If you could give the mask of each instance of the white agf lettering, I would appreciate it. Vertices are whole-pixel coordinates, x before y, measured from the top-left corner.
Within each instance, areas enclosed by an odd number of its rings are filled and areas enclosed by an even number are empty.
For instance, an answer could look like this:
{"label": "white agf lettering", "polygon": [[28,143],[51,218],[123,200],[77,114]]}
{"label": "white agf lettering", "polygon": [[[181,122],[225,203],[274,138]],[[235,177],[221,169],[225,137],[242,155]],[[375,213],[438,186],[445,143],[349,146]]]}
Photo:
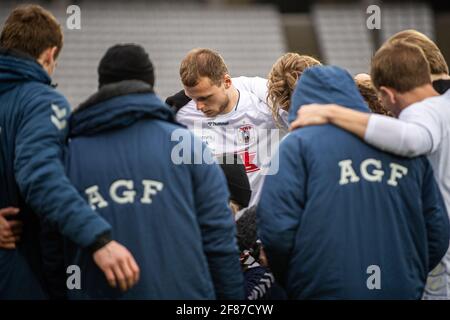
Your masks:
{"label": "white agf lettering", "polygon": [[[113,201],[120,204],[132,203],[134,202],[134,198],[137,192],[133,190],[134,186],[134,184],[132,180],[118,180],[114,182],[113,182],[110,188],[110,196]],[[120,188],[126,188],[127,190],[128,191],[123,191],[121,196],[117,195],[117,190]]]}
{"label": "white agf lettering", "polygon": [[[381,169],[382,169],[382,166],[381,161],[374,159],[365,159],[361,164],[361,174],[364,179],[368,181],[375,182],[381,182],[383,177],[384,173]],[[372,171],[371,175],[367,170],[368,166],[371,166],[369,165],[373,165],[376,169]]]}
{"label": "white agf lettering", "polygon": [[[142,189],[136,188],[133,180],[120,179],[120,180],[113,181],[109,187],[109,197],[113,202],[121,205],[134,203],[139,200],[136,199],[138,193],[142,195],[140,202],[144,204],[151,204],[154,197],[164,188],[164,184],[161,182],[153,180],[141,180]],[[98,185],[93,185],[84,190],[86,195],[87,195],[88,201],[93,210],[103,208],[108,206],[108,203],[102,195]]]}
{"label": "white agf lettering", "polygon": [[[370,182],[382,182],[385,173],[382,167],[382,163],[380,160],[369,158],[361,162],[360,167],[360,174],[363,180]],[[351,183],[355,183],[360,181],[360,178],[357,174],[352,166],[352,160],[347,159],[339,162],[338,164],[340,168],[340,176],[339,185],[345,185]],[[408,171],[407,167],[400,165],[396,163],[389,163],[391,173],[390,171],[389,179],[387,182],[388,185],[396,187],[398,185],[398,181],[403,177],[407,175]]]}
{"label": "white agf lettering", "polygon": [[149,204],[153,203],[152,202],[151,196],[153,196],[163,189],[163,183],[159,182],[160,181],[148,180],[143,180],[142,183],[144,187],[143,197],[141,199],[141,203]]}
{"label": "white agf lettering", "polygon": [[408,173],[408,169],[406,167],[393,163],[390,164],[391,170],[391,174],[390,178],[387,183],[392,186],[396,186],[398,185],[397,180],[401,178]]}
{"label": "white agf lettering", "polygon": [[339,162],[339,165],[341,169],[341,175],[339,183],[341,185],[347,184],[349,183],[349,179],[347,178],[350,178],[350,182],[357,182],[360,180],[358,176],[356,174],[352,167],[352,161],[350,160],[343,160]]}
{"label": "white agf lettering", "polygon": [[86,189],[85,192],[88,198],[88,201],[91,206],[91,207],[94,211],[97,208],[103,208],[107,206],[108,204],[104,199],[99,192],[99,189],[97,185],[95,185]]}

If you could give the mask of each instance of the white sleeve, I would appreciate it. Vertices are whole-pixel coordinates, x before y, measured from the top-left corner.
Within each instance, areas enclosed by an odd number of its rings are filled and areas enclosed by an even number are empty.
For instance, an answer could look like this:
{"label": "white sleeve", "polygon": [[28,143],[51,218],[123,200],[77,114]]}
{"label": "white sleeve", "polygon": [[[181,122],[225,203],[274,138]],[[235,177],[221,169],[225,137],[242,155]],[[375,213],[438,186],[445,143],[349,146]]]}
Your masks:
{"label": "white sleeve", "polygon": [[238,89],[242,89],[253,93],[260,100],[265,103],[267,102],[268,89],[267,86],[267,79],[259,77],[248,77],[240,76],[242,77],[232,78],[233,83]]}
{"label": "white sleeve", "polygon": [[[429,149],[431,154],[434,152],[440,147],[447,123],[445,120],[445,115],[441,113],[443,101],[432,98],[409,107],[400,113],[399,119],[406,122],[420,126],[427,131],[431,140]],[[446,104],[445,107],[449,107]]]}
{"label": "white sleeve", "polygon": [[179,109],[175,116],[176,121],[183,124],[188,126],[189,124],[188,119],[189,121],[189,116],[192,112],[192,110],[196,110],[196,104],[194,100],[190,100],[187,104]]}
{"label": "white sleeve", "polygon": [[364,140],[368,143],[380,149],[400,156],[413,157],[426,154],[431,153],[433,149],[433,140],[432,135],[426,125],[422,123],[411,122],[407,122],[402,119],[398,119],[376,114],[370,116],[367,128],[365,133]]}

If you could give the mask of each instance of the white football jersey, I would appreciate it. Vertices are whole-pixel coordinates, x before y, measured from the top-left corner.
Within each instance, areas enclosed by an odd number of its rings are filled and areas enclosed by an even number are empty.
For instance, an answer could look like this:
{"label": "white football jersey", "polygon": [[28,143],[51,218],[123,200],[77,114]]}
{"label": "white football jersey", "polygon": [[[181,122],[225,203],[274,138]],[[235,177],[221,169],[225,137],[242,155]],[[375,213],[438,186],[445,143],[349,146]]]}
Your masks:
{"label": "white football jersey", "polygon": [[249,206],[257,205],[265,175],[277,173],[277,162],[269,167],[271,156],[276,152],[279,142],[287,132],[287,112],[283,111],[280,115],[285,128],[281,129],[277,128],[273,119],[271,111],[265,102],[261,101],[257,96],[246,90],[240,82],[233,79],[233,83],[239,92],[239,101],[233,110],[226,114],[222,114],[209,118],[196,108],[196,103],[192,100],[178,112],[176,117],[177,121],[185,125],[208,146],[215,156],[227,153],[235,153],[240,155],[245,166],[252,191],[252,195]]}

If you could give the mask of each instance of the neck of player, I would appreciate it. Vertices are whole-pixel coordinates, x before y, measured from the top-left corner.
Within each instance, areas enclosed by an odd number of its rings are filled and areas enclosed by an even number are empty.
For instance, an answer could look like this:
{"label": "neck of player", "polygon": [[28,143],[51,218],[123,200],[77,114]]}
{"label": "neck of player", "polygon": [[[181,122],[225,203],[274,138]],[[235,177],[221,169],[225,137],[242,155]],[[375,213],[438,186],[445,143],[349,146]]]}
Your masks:
{"label": "neck of player", "polygon": [[416,88],[401,95],[400,100],[401,98],[401,103],[402,107],[401,108],[403,109],[409,106],[414,103],[422,101],[427,98],[433,97],[435,96],[439,96],[439,92],[438,94],[434,89],[431,84],[427,84]]}
{"label": "neck of player", "polygon": [[239,91],[232,85],[230,88],[229,102],[226,108],[223,113],[224,114],[231,112],[236,106],[239,100]]}

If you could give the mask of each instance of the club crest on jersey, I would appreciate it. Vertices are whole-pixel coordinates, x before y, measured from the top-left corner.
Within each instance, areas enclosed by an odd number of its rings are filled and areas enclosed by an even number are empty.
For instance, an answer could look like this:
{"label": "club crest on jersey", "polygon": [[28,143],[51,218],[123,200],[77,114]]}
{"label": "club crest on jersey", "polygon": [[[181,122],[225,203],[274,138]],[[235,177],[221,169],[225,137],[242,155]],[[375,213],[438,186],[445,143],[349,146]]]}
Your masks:
{"label": "club crest on jersey", "polygon": [[254,128],[253,125],[243,125],[245,126],[241,126],[238,130],[238,141],[243,144],[249,144],[253,142],[254,142],[255,138]]}

